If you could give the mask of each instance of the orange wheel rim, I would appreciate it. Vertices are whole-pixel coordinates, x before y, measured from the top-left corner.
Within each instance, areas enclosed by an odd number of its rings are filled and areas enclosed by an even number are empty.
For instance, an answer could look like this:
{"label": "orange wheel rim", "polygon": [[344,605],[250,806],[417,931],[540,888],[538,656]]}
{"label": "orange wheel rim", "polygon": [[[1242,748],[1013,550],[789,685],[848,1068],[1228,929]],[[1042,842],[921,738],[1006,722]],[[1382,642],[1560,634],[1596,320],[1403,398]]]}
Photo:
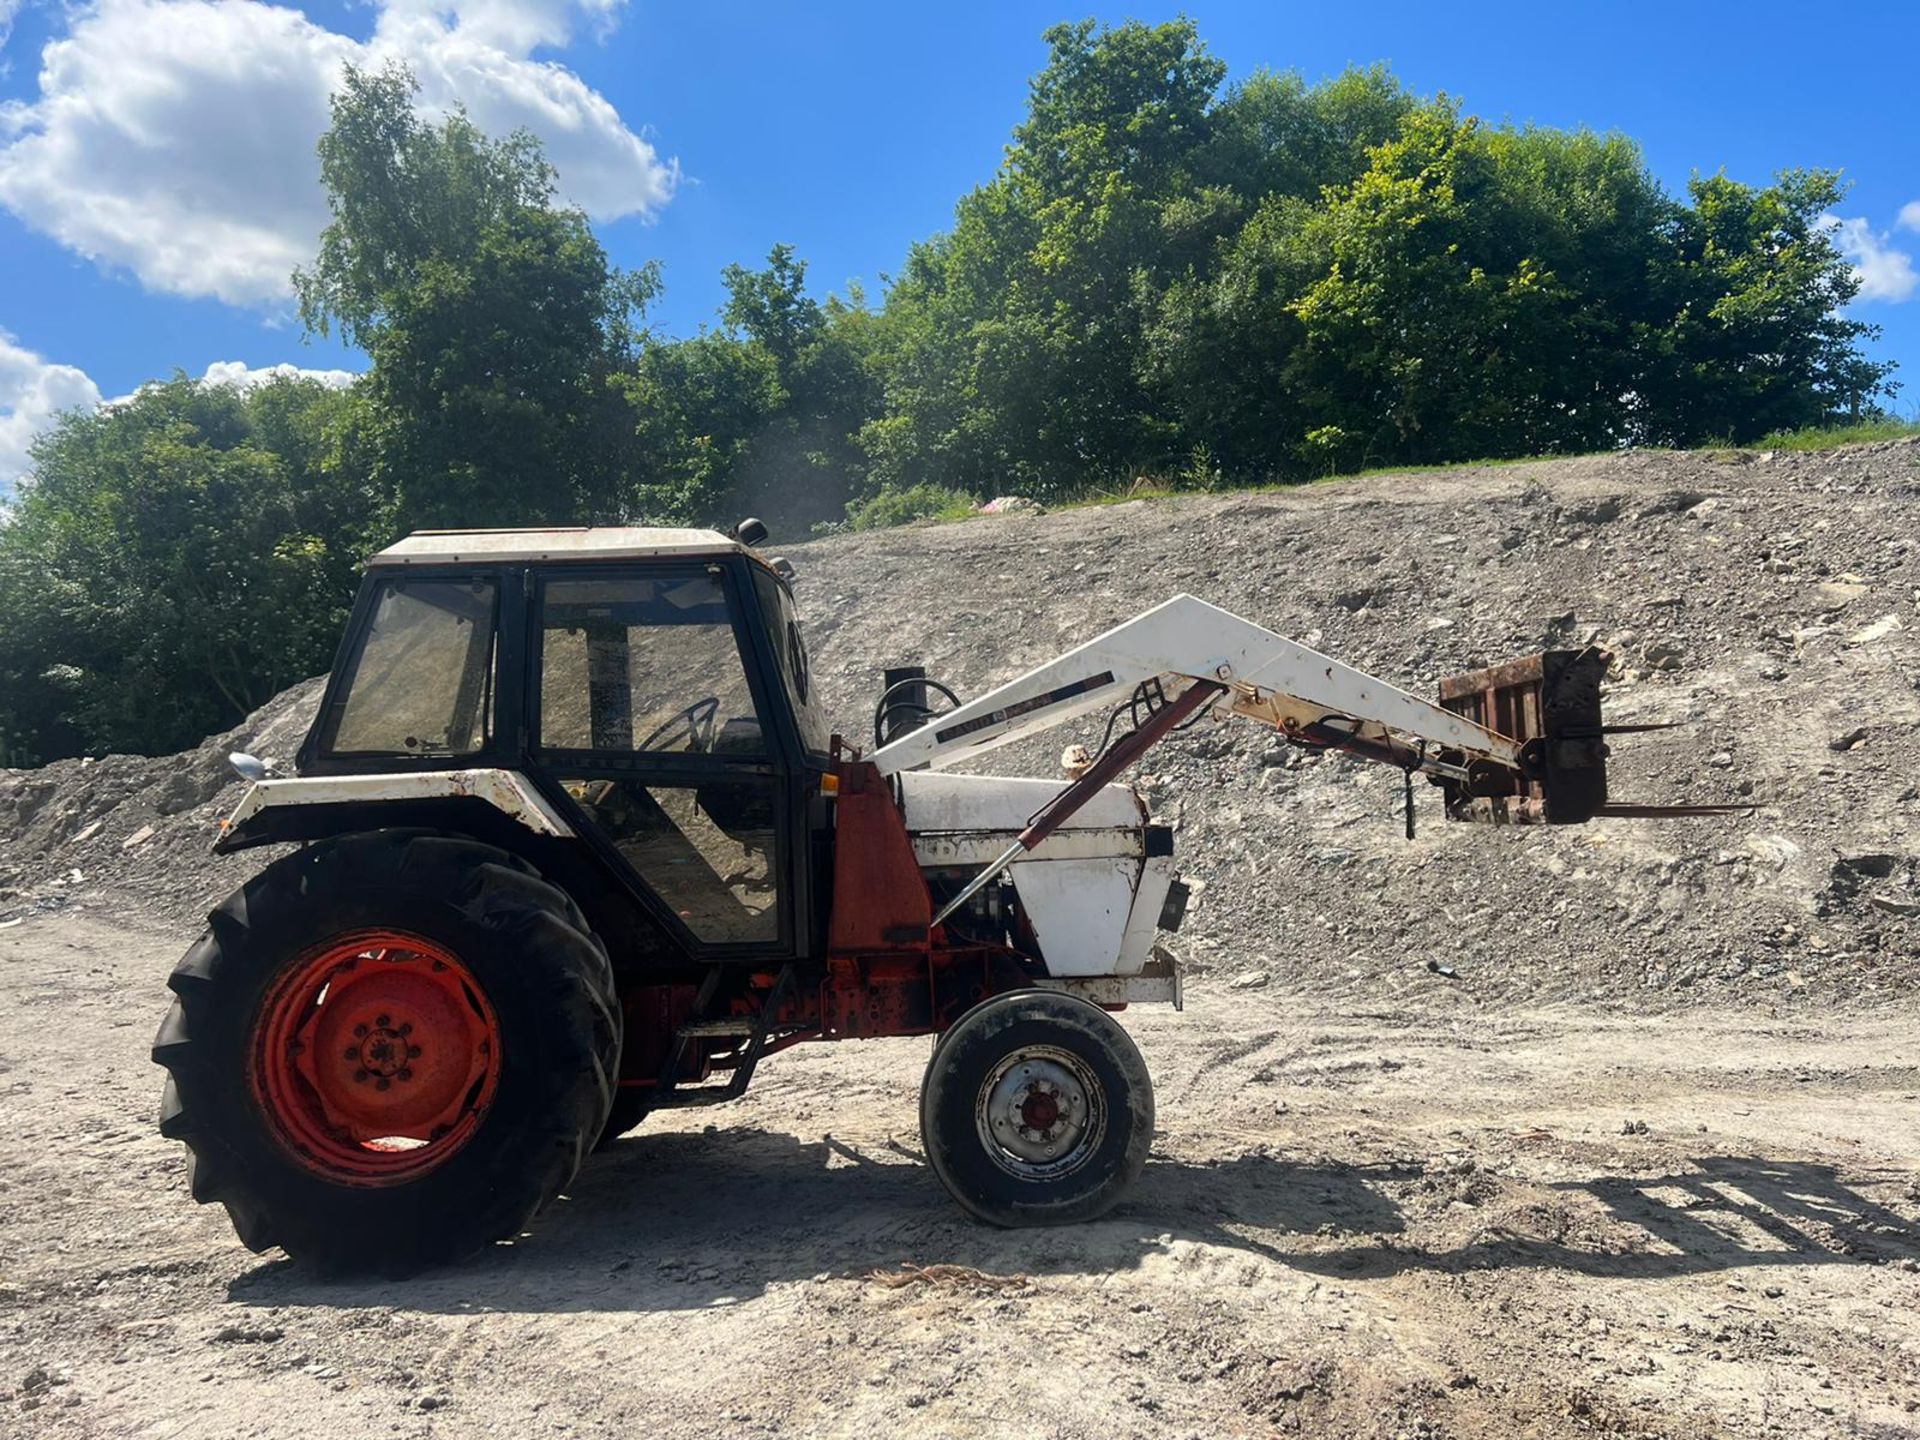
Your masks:
{"label": "orange wheel rim", "polygon": [[306,953],[289,966],[264,997],[256,1026],[249,1081],[251,1092],[277,1138],[306,1168],[335,1183],[373,1187],[407,1182],[443,1164],[472,1139],[493,1101],[501,1065],[501,1039],[494,1010],[465,964],[450,950],[421,936],[392,931],[363,931],[336,937]]}

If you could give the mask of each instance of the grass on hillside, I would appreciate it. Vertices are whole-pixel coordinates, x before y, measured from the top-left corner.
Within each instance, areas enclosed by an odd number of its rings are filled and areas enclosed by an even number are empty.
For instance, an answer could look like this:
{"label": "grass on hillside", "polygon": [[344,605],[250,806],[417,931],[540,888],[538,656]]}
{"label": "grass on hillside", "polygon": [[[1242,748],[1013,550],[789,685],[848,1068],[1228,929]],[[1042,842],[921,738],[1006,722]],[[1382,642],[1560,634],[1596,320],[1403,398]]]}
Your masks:
{"label": "grass on hillside", "polygon": [[[1207,495],[1252,494],[1375,477],[1465,469],[1500,468],[1578,458],[1567,454],[1483,459],[1432,464],[1386,466],[1332,474],[1305,481],[1278,481],[1251,485],[1179,486],[1142,481],[1121,490],[1093,490],[1047,503],[1055,511]],[[1740,447],[1730,443],[1700,447],[1708,450],[1742,449],[1804,452],[1920,436],[1920,419],[1882,419],[1774,432]],[[914,522],[949,523],[978,517],[971,497],[931,487],[920,487],[879,502],[864,522],[847,528],[883,528]],[[817,533],[834,533],[822,526]]]}
{"label": "grass on hillside", "polygon": [[1837,425],[1773,432],[1743,448],[1766,450],[1811,451],[1850,445],[1920,436],[1920,419],[1885,418]]}
{"label": "grass on hillside", "polygon": [[[1095,491],[1078,497],[1052,502],[1048,508],[1056,510],[1120,504],[1135,500],[1159,500],[1208,494],[1241,494],[1285,490],[1385,476],[1431,473],[1460,469],[1502,468],[1580,458],[1575,453],[1478,459],[1426,464],[1382,466],[1331,474],[1304,481],[1280,481],[1247,485],[1222,485],[1218,489],[1190,488],[1146,484],[1120,491]],[[1730,443],[1700,448],[1810,451],[1920,436],[1920,419],[1881,419],[1773,432],[1740,447]],[[1582,454],[1605,454],[1613,452],[1597,451]]]}
{"label": "grass on hillside", "polygon": [[1138,500],[1152,501],[1210,495],[1235,495],[1287,491],[1381,476],[1430,473],[1450,470],[1512,467],[1577,457],[1566,455],[1479,459],[1462,461],[1376,467],[1355,471],[1346,471],[1300,480],[1281,480],[1247,484],[1222,484],[1216,487],[1177,486],[1148,483],[1117,491],[1096,490],[1081,495],[1049,502],[1048,509],[1057,510],[1116,505]]}

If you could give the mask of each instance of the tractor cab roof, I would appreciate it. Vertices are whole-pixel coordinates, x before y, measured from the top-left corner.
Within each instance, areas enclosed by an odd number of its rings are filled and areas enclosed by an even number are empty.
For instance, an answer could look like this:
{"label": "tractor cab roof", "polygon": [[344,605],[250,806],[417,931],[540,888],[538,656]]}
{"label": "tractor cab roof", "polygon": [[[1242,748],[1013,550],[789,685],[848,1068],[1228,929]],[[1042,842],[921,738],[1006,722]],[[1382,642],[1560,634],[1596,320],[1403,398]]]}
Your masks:
{"label": "tractor cab roof", "polygon": [[417,531],[369,558],[367,568],[463,564],[605,562],[671,556],[715,556],[746,551],[747,547],[719,531],[707,529],[617,526],[613,527]]}

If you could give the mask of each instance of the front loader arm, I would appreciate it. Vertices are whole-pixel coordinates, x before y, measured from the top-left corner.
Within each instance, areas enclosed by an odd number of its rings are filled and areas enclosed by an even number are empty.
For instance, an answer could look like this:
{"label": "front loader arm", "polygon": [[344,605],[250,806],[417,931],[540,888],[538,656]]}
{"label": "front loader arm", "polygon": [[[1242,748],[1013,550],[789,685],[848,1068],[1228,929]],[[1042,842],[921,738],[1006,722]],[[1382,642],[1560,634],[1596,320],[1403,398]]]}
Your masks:
{"label": "front loader arm", "polygon": [[1202,708],[1225,709],[1272,725],[1298,744],[1345,751],[1462,784],[1469,772],[1523,775],[1522,743],[1190,595],[1182,594],[883,746],[871,758],[882,773],[951,765],[1097,710],[1127,703],[1146,687],[1150,709],[1204,682],[1214,689]]}
{"label": "front loader arm", "polygon": [[[1609,657],[1596,649],[1550,652],[1444,682],[1440,706],[1184,593],[967,704],[937,716],[876,749],[871,761],[882,774],[954,764],[1104,707],[1132,709],[1132,728],[1115,738],[1111,720],[1099,754],[1031,818],[1012,846],[972,878],[932,919],[937,926],[1023,853],[1031,851],[1097,792],[1167,734],[1208,712],[1226,711],[1270,724],[1295,743],[1391,764],[1407,773],[1407,835],[1413,836],[1412,774],[1425,773],[1446,791],[1448,816],[1466,819],[1543,819],[1549,823],[1579,823],[1607,814],[1655,817],[1730,813],[1742,806],[1610,806],[1599,690]],[[1508,734],[1481,724],[1466,712],[1496,721]]]}

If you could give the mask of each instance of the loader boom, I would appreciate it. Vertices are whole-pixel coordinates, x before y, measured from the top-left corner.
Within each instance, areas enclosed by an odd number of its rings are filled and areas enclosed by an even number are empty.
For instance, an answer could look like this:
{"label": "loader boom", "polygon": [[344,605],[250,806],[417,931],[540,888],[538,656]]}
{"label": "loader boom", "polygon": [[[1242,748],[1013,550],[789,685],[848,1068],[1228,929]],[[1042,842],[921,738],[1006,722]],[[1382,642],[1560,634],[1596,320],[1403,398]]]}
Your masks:
{"label": "loader boom", "polygon": [[1182,594],[880,747],[871,758],[883,775],[922,767],[943,768],[1092,712],[1142,696],[1151,711],[1203,681],[1219,690],[1203,708],[1239,714],[1271,725],[1292,741],[1317,748],[1334,748],[1464,784],[1473,765],[1517,777],[1524,772],[1521,743],[1191,595]]}
{"label": "loader boom", "polygon": [[[1111,727],[1087,770],[1034,814],[1016,840],[932,917],[941,924],[1024,854],[1032,851],[1096,792],[1179,724],[1224,711],[1269,723],[1295,744],[1350,753],[1433,778],[1465,794],[1521,789],[1538,778],[1538,759],[1518,741],[1192,596],[1182,594],[990,692],[884,744],[871,757],[880,774],[951,765],[1104,707],[1130,707],[1133,727],[1115,740]],[[1413,826],[1411,789],[1407,801],[1409,837]]]}

